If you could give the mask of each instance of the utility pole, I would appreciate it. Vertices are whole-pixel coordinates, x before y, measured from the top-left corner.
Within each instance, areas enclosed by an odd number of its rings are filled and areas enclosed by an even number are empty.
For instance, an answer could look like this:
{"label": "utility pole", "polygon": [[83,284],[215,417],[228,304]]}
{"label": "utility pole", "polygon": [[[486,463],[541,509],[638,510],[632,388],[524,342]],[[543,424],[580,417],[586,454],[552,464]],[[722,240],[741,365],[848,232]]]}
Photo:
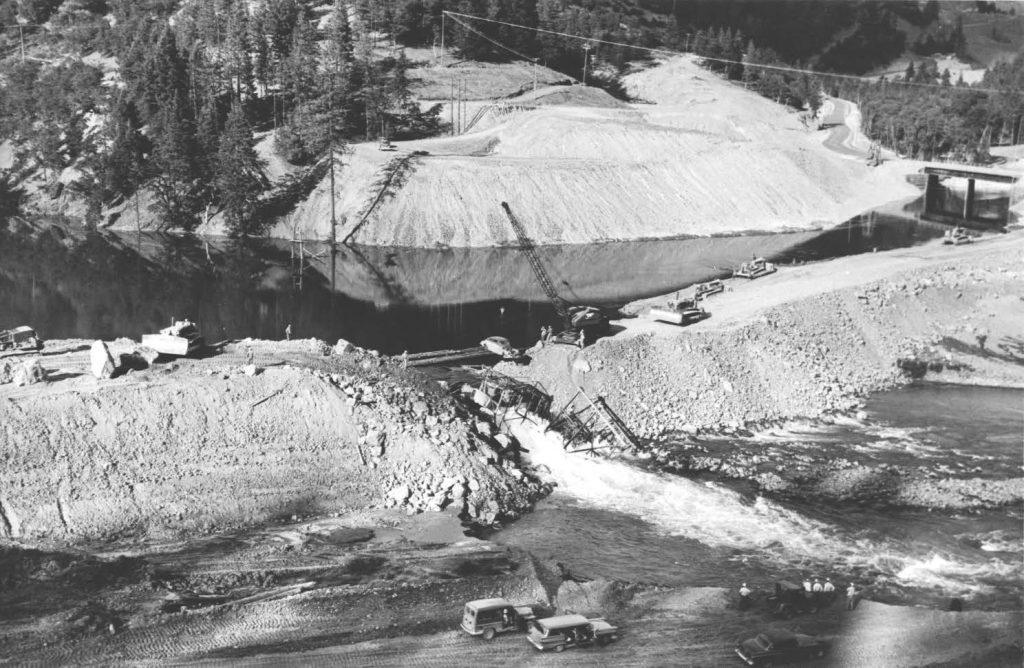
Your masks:
{"label": "utility pole", "polygon": [[536,57],[533,61],[533,91],[536,92],[537,88],[537,70],[538,60]]}
{"label": "utility pole", "polygon": [[441,52],[439,62],[439,67],[444,67],[445,43],[445,20],[447,12],[442,10],[442,19],[441,42]]}
{"label": "utility pole", "polygon": [[587,42],[583,45],[583,49],[585,53],[584,62],[582,84],[586,87],[587,71],[589,60],[589,53],[592,47],[591,42]]}
{"label": "utility pole", "polygon": [[455,86],[454,75],[450,80],[450,102],[449,106],[451,131],[452,136],[455,136]]}

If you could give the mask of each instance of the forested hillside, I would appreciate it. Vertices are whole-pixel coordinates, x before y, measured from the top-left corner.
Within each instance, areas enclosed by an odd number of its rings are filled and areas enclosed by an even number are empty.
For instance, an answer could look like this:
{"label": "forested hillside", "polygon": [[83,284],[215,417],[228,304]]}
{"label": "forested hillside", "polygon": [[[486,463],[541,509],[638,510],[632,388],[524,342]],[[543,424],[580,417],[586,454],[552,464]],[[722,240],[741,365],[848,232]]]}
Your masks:
{"label": "forested hillside", "polygon": [[[10,170],[0,171],[0,215],[12,215],[25,200],[62,197],[81,202],[86,225],[100,224],[106,212],[149,207],[167,228],[192,229],[209,213],[223,212],[234,235],[256,233],[303,198],[328,168],[330,149],[384,135],[397,140],[429,136],[445,130],[439,107],[420,108],[404,47],[445,47],[463,59],[485,61],[535,61],[573,77],[624,96],[618,77],[660,49],[697,52],[709,68],[779,103],[815,110],[824,91],[860,102],[868,135],[903,154],[926,158],[950,154],[961,159],[984,160],[990,144],[1019,142],[1024,131],[1022,59],[992,67],[982,82],[972,89],[923,61],[904,75],[917,86],[827,76],[825,72],[861,74],[901,53],[948,49],[967,58],[966,36],[982,21],[1011,21],[1014,5],[1000,2],[806,2],[802,0],[333,0],[0,0],[0,170],[13,152]],[[274,131],[273,149],[297,169],[283,183],[269,184],[254,146],[254,132]]]}

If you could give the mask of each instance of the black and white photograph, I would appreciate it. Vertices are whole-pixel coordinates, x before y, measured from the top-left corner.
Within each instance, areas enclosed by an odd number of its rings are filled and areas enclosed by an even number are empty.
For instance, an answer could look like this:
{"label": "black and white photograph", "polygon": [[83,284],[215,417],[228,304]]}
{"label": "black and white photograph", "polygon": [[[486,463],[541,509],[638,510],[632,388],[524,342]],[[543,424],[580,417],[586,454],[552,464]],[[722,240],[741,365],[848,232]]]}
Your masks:
{"label": "black and white photograph", "polygon": [[1024,664],[1024,0],[0,0],[0,666],[348,666],[359,668],[607,667],[1018,668]]}

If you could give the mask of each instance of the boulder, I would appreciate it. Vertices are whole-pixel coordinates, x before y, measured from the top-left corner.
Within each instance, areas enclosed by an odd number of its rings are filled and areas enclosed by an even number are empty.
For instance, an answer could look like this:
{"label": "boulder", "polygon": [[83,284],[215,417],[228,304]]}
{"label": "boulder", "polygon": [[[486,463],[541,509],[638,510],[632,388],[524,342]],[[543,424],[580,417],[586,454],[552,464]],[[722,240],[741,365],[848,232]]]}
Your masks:
{"label": "boulder", "polygon": [[14,378],[14,368],[7,360],[0,360],[0,384],[5,384],[13,382]]}
{"label": "boulder", "polygon": [[241,369],[242,373],[247,376],[253,377],[259,374],[261,370],[260,368],[253,364],[244,365]]}
{"label": "boulder", "polygon": [[415,415],[419,416],[423,416],[428,412],[429,408],[426,402],[418,400],[412,403],[412,410]]}
{"label": "boulder", "polygon": [[46,372],[37,358],[27,359],[20,367],[15,370],[13,380],[16,386],[22,386],[45,382],[47,378]]}
{"label": "boulder", "polygon": [[592,368],[589,362],[585,359],[581,358],[577,358],[573,363],[573,371],[580,373],[586,373],[590,372]]}
{"label": "boulder", "polygon": [[406,485],[399,485],[390,490],[387,495],[388,498],[393,500],[397,503],[403,503],[410,497],[411,493],[410,487]]}
{"label": "boulder", "polygon": [[103,341],[97,340],[92,345],[90,352],[90,367],[94,376],[99,379],[107,379],[111,378],[115,371],[116,367],[114,360],[107,346]]}
{"label": "boulder", "polygon": [[341,355],[353,352],[356,350],[355,346],[350,342],[344,339],[339,338],[333,349],[333,353],[336,355]]}

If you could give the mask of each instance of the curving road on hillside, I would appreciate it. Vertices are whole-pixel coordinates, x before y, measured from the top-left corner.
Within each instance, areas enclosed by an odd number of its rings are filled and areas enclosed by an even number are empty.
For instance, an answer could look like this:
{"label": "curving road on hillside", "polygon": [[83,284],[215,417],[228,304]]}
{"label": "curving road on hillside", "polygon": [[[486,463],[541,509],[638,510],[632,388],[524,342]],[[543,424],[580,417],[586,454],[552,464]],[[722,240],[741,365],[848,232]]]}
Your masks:
{"label": "curving road on hillside", "polygon": [[851,102],[836,98],[828,98],[823,107],[822,126],[827,127],[831,126],[830,133],[824,142],[824,146],[838,153],[859,158],[866,158],[868,154],[868,146],[870,142],[860,133],[860,112],[857,106]]}

